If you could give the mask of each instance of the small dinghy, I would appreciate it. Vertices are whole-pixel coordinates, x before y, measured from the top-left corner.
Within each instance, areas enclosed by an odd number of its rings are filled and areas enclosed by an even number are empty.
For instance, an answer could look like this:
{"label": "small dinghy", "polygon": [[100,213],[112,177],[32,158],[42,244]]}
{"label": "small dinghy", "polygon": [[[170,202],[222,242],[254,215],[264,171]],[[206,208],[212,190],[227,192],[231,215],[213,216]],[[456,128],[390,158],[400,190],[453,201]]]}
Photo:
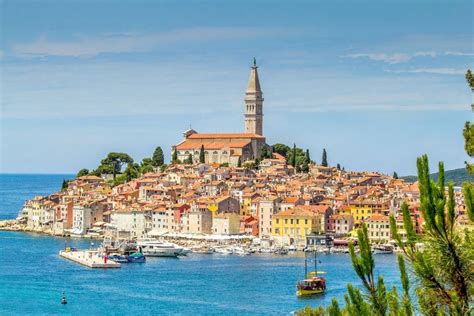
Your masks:
{"label": "small dinghy", "polygon": [[64,292],[63,292],[61,300],[61,304],[64,305],[68,304],[67,303],[67,300]]}
{"label": "small dinghy", "polygon": [[146,261],[146,260],[145,256],[142,253],[136,252],[134,253],[133,253],[127,257],[128,262],[133,263],[142,263]]}

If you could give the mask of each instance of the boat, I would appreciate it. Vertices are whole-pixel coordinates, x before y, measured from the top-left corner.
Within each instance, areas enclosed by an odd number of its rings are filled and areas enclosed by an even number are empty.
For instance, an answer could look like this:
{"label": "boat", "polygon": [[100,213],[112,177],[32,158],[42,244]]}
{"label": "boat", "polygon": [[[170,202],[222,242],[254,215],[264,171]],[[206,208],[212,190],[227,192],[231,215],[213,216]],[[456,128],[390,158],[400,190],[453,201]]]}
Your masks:
{"label": "boat", "polygon": [[282,255],[287,255],[288,253],[288,249],[281,247],[283,248],[280,248],[274,251],[276,252],[273,253],[277,254]]}
{"label": "boat", "polygon": [[66,305],[67,304],[67,300],[64,291],[61,298],[61,301],[60,301],[62,305]]}
{"label": "boat", "polygon": [[298,291],[296,293],[298,297],[306,297],[324,293],[326,290],[326,279],[320,275],[325,273],[322,271],[317,271],[317,260],[316,256],[317,252],[315,250],[314,255],[314,263],[315,271],[308,273],[307,270],[307,257],[305,252],[305,279],[298,281],[296,286]]}
{"label": "boat", "polygon": [[183,247],[181,252],[180,255],[185,256],[190,253],[193,252],[192,249],[185,247]]}
{"label": "boat", "polygon": [[137,252],[135,252],[126,257],[128,261],[128,262],[133,263],[142,263],[146,261],[146,257],[141,253]]}
{"label": "boat", "polygon": [[242,248],[243,247],[234,247],[231,249],[233,252],[233,254],[242,256],[249,255],[250,255],[250,253]]}
{"label": "boat", "polygon": [[382,244],[378,245],[374,245],[372,248],[372,253],[375,254],[392,254],[394,251],[394,249],[392,245],[388,244]]}
{"label": "boat", "polygon": [[214,252],[219,254],[228,255],[232,255],[234,253],[232,249],[223,247],[216,247],[215,249],[214,247]]}
{"label": "boat", "polygon": [[107,259],[118,263],[128,263],[129,261],[127,257],[127,256],[114,253],[107,256]]}
{"label": "boat", "polygon": [[289,247],[287,248],[289,252],[293,252],[297,251],[297,250],[296,246],[292,245],[289,245],[291,246],[287,246]]}
{"label": "boat", "polygon": [[202,247],[204,248],[193,249],[193,252],[199,254],[211,254],[215,252],[210,248],[206,247]]}
{"label": "boat", "polygon": [[144,256],[157,257],[176,257],[180,255],[184,249],[171,243],[165,242],[158,240],[150,238],[144,238],[137,241],[137,245],[139,250]]}

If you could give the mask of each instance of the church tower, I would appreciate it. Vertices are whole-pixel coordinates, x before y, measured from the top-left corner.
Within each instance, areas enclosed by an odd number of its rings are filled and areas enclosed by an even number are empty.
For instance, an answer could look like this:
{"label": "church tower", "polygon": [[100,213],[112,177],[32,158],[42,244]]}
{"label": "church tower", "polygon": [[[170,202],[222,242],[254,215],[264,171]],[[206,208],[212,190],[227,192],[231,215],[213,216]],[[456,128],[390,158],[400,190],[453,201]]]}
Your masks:
{"label": "church tower", "polygon": [[245,133],[249,133],[261,135],[263,136],[263,99],[259,81],[256,62],[255,57],[252,65],[251,70],[245,97]]}

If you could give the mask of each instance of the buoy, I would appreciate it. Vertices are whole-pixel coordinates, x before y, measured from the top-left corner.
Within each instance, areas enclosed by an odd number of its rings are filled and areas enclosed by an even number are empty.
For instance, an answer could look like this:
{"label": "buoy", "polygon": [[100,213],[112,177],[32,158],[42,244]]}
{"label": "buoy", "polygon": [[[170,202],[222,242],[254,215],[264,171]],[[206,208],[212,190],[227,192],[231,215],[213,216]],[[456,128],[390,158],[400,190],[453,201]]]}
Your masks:
{"label": "buoy", "polygon": [[61,300],[61,304],[63,305],[67,304],[67,300],[65,295],[63,291],[63,294]]}

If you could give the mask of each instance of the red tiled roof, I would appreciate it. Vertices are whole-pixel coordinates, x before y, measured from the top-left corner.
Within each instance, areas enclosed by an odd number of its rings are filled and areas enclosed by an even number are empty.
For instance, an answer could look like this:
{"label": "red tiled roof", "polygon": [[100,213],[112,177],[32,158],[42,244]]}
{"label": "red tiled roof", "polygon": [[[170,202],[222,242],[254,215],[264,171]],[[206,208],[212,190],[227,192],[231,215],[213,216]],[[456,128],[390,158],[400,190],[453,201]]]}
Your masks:
{"label": "red tiled roof", "polygon": [[249,139],[253,138],[262,139],[266,137],[260,135],[249,133],[215,133],[217,134],[211,133],[206,133],[208,134],[202,133],[195,133],[188,136],[188,139],[210,139],[223,138],[221,139],[230,138],[249,138]]}
{"label": "red tiled roof", "polygon": [[192,141],[184,141],[176,146],[176,150],[188,150],[193,149],[191,150],[200,149],[202,145],[204,148],[209,150],[227,148],[242,148],[250,144],[251,140],[244,140],[242,141],[234,141],[230,142],[220,141],[198,141],[200,142]]}

